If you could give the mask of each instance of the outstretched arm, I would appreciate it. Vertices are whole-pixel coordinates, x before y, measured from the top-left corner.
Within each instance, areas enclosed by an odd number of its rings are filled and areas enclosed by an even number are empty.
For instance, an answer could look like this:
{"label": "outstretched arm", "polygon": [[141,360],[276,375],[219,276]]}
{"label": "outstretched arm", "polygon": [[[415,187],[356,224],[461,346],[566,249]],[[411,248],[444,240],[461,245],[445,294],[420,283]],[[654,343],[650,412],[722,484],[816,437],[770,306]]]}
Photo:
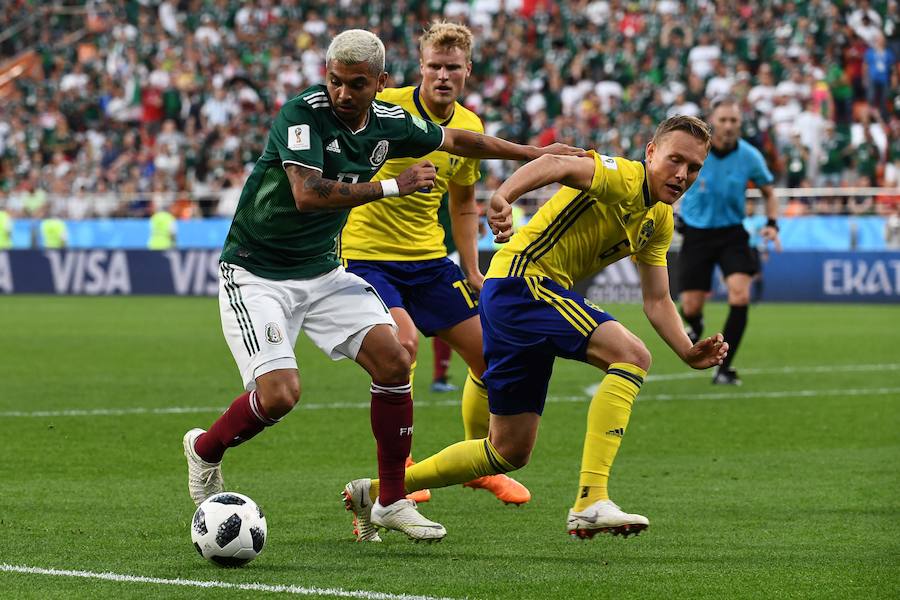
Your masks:
{"label": "outstretched arm", "polygon": [[584,155],[584,150],[559,143],[555,143],[545,147],[541,147],[521,145],[498,138],[466,130],[449,128],[443,128],[444,134],[444,140],[439,149],[455,155],[472,158],[503,159],[526,161],[535,159],[546,154],[573,155]]}
{"label": "outstretched arm", "polygon": [[325,178],[320,171],[292,163],[286,163],[284,167],[289,181],[298,212],[311,212],[341,210],[362,205],[389,195],[407,195],[420,188],[429,189],[434,186],[435,170],[433,164],[428,161],[423,161],[405,170],[394,181],[396,189],[387,187],[381,182],[351,183],[341,182]]}
{"label": "outstretched arm", "polygon": [[561,183],[570,187],[585,190],[590,188],[595,170],[595,161],[591,155],[579,156],[561,156],[547,154],[525,165],[514,172],[498,189],[491,198],[488,214],[488,222],[495,236],[495,242],[504,243],[512,236],[512,227],[511,204],[524,194],[552,183]]}
{"label": "outstretched arm", "polygon": [[686,364],[696,369],[703,369],[720,364],[727,354],[728,346],[720,332],[693,345],[685,332],[679,315],[670,295],[668,272],[665,266],[653,266],[638,262],[638,268],[642,291],[644,312],[659,335]]}

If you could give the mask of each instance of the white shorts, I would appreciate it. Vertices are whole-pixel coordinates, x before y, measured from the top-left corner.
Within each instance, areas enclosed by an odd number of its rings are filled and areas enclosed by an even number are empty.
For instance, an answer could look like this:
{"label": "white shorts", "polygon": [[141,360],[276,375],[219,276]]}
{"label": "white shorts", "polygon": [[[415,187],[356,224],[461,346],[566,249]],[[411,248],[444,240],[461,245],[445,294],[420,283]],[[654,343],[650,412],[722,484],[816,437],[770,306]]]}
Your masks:
{"label": "white shorts", "polygon": [[339,267],[323,275],[310,279],[278,281],[259,277],[236,265],[221,262],[219,272],[219,303],[223,332],[241,374],[245,389],[256,389],[255,378],[278,369],[296,369],[297,365],[294,349],[299,332],[304,331],[314,344],[334,361],[345,357],[355,359],[365,336],[376,324],[388,324],[396,329],[396,325],[385,305],[372,286],[361,278]]}

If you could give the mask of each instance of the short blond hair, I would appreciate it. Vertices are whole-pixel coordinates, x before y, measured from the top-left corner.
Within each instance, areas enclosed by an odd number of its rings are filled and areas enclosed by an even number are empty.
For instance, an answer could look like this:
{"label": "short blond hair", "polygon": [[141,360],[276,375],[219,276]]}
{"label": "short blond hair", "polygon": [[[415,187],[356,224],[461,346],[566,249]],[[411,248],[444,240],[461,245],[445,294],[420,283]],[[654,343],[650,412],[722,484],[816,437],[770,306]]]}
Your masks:
{"label": "short blond hair", "polygon": [[651,141],[655,144],[659,144],[662,138],[668,134],[675,131],[682,131],[703,142],[709,148],[711,137],[710,128],[708,124],[695,116],[678,115],[669,118],[660,123],[655,132]]}
{"label": "short blond hair", "polygon": [[419,44],[420,56],[424,53],[425,48],[429,46],[441,49],[459,48],[464,52],[467,61],[471,61],[473,42],[473,35],[470,29],[463,25],[446,21],[434,21],[422,34]]}
{"label": "short blond hair", "polygon": [[377,75],[384,71],[385,63],[385,47],[379,38],[371,32],[359,29],[351,29],[338,34],[332,41],[326,51],[326,64],[336,61],[346,65],[353,65],[363,63],[368,64],[370,72]]}

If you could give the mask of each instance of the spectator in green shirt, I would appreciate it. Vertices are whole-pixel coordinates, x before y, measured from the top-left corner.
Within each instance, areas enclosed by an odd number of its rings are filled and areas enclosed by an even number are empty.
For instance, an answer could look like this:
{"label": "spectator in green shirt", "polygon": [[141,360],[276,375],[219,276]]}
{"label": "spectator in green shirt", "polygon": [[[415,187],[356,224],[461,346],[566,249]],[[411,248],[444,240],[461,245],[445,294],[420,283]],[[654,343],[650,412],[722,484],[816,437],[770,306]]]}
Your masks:
{"label": "spectator in green shirt", "polygon": [[865,139],[853,150],[853,158],[857,173],[861,181],[866,180],[868,186],[876,186],[877,169],[879,160],[879,151],[873,140],[867,125],[865,128]]}
{"label": "spectator in green shirt", "polygon": [[845,169],[847,165],[849,154],[853,151],[850,147],[850,136],[845,126],[836,128],[830,121],[826,126],[821,157],[823,161],[820,168],[821,184],[827,187],[840,187],[843,183]]}

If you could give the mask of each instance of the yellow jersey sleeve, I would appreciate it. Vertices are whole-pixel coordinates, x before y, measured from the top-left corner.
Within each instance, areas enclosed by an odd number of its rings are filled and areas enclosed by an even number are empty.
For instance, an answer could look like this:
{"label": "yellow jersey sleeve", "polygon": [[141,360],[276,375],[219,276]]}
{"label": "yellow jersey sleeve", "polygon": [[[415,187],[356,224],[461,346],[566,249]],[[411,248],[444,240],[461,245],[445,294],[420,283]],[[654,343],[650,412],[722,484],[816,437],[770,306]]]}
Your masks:
{"label": "yellow jersey sleeve", "polygon": [[619,204],[633,197],[635,189],[641,187],[644,176],[644,169],[641,163],[618,157],[611,157],[591,151],[595,162],[595,170],[590,189],[587,191],[591,196],[603,204]]}
{"label": "yellow jersey sleeve", "polygon": [[659,202],[649,211],[648,221],[653,223],[653,230],[648,241],[634,256],[634,260],[653,266],[667,266],[667,254],[673,237],[674,225],[673,211],[670,205]]}

